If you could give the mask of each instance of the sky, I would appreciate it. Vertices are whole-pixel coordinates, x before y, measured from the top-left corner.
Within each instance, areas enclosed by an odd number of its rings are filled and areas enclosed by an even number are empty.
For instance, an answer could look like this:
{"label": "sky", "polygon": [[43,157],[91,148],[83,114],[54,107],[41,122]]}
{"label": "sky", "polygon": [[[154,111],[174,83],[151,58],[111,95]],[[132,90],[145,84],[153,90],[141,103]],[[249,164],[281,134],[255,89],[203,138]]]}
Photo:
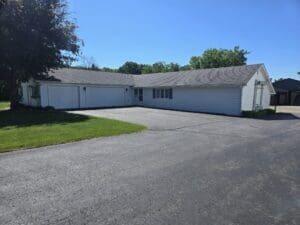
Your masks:
{"label": "sky", "polygon": [[296,75],[300,70],[300,0],[162,0],[68,0],[70,15],[78,25],[77,35],[84,41],[81,54],[88,58],[92,57],[99,67],[106,67],[117,68],[127,61],[134,61],[139,63],[150,64],[159,61],[176,62],[183,66],[188,63],[191,56],[200,55],[208,48],[232,48],[237,45],[251,52],[248,56],[247,64],[264,63],[272,78],[289,77],[300,79],[300,75]]}

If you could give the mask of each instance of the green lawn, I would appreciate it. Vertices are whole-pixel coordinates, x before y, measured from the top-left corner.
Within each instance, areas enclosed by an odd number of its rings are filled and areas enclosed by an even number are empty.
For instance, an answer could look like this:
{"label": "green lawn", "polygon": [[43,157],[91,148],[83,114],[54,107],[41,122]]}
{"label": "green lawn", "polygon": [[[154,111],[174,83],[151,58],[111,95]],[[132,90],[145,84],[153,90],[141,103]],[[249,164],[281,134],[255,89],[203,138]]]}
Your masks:
{"label": "green lawn", "polygon": [[110,119],[90,117],[87,116],[71,114],[63,112],[52,111],[24,110],[14,112],[8,110],[4,111],[0,111],[0,153],[14,150],[22,148],[30,148],[50,145],[69,142],[98,137],[103,137],[131,133],[140,131],[146,129],[144,126]]}
{"label": "green lawn", "polygon": [[10,105],[10,104],[11,103],[7,102],[0,101],[0,111],[3,110],[8,109]]}

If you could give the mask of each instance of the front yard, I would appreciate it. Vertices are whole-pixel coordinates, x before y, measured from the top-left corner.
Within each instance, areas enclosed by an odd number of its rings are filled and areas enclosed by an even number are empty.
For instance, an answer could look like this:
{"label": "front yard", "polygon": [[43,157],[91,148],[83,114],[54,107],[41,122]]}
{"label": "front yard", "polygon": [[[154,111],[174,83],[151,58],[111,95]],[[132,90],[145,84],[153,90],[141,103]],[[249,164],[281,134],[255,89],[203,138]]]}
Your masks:
{"label": "front yard", "polygon": [[8,102],[3,102],[5,101],[1,102],[0,100],[0,111],[3,110],[8,109],[10,105],[10,103]]}
{"label": "front yard", "polygon": [[23,148],[31,148],[57,144],[93,138],[110,136],[137,132],[145,129],[145,127],[140,125],[108,119],[65,113],[67,112],[31,110],[25,109],[13,112],[8,110],[0,110],[0,153]]}

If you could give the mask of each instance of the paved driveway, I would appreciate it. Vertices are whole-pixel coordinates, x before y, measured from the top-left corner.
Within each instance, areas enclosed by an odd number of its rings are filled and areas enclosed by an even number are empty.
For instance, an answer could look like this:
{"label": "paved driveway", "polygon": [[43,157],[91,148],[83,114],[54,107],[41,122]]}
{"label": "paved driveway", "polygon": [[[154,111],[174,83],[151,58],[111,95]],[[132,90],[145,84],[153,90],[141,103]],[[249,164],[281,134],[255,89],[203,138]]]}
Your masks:
{"label": "paved driveway", "polygon": [[[300,106],[277,106],[277,112],[286,113],[291,113],[295,114],[300,115]],[[273,106],[272,108],[274,108]]]}
{"label": "paved driveway", "polygon": [[299,172],[300,120],[295,117],[276,118],[279,120],[258,120],[201,114],[139,108],[114,109],[81,111],[82,114],[97,115],[145,124],[149,126],[149,130],[141,133],[89,140],[68,144],[10,153],[0,155],[0,224],[206,224],[299,224],[300,195],[299,186]]}

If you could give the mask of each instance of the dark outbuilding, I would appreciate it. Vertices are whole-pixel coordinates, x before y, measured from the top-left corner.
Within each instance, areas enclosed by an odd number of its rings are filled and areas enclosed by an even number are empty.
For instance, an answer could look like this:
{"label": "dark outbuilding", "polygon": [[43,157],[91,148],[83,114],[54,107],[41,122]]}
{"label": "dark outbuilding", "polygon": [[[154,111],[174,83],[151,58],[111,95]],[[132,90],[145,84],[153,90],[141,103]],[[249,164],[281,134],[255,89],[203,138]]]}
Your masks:
{"label": "dark outbuilding", "polygon": [[274,89],[275,87],[276,95],[271,96],[271,104],[274,105],[300,105],[300,81],[298,80],[287,78],[289,79],[285,79],[279,80],[273,83]]}

